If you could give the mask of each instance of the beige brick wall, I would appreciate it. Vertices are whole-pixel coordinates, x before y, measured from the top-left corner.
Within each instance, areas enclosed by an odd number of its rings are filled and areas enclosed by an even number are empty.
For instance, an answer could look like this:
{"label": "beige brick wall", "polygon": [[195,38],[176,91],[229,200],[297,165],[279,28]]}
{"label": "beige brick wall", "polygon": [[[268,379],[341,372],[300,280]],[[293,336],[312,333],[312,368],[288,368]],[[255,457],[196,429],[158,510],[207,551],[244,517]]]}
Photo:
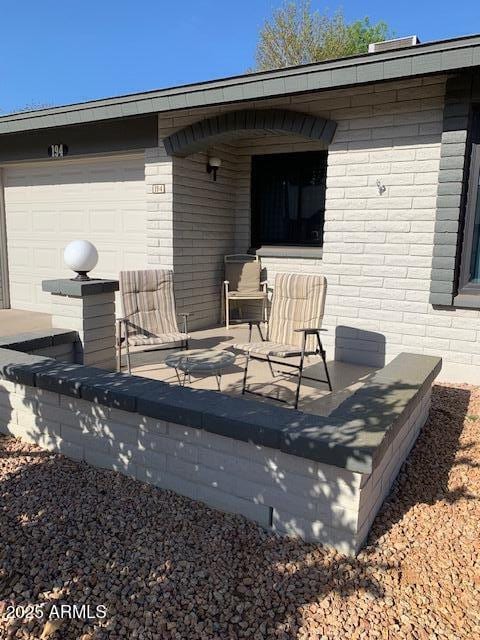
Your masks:
{"label": "beige brick wall", "polygon": [[[149,250],[150,260],[173,269],[175,274],[175,290],[177,310],[190,312],[189,326],[193,328],[205,328],[219,322],[220,314],[221,284],[223,280],[223,257],[234,249],[235,225],[235,205],[237,162],[235,149],[228,145],[220,145],[209,150],[209,154],[221,157],[222,165],[215,180],[206,171],[208,153],[198,153],[185,158],[162,156],[159,168],[160,173],[151,175],[147,182],[159,181],[159,177],[168,173],[170,188],[164,196],[149,196],[156,201],[151,206],[156,208],[153,215],[162,219],[151,223],[160,226],[157,238],[152,236]],[[203,115],[209,115],[209,109],[201,112],[188,111],[173,117],[159,117],[159,140],[175,130],[193,122]]]}
{"label": "beige brick wall", "polygon": [[[315,259],[264,258],[263,262],[270,282],[278,272],[318,272],[327,275],[329,286],[324,326],[330,330],[324,337],[330,355],[379,365],[403,351],[440,355],[444,358],[443,378],[476,382],[480,377],[480,311],[431,307],[429,295],[445,84],[445,77],[432,77],[341,90],[248,104],[256,108],[277,106],[320,115],[337,120],[338,126],[333,143],[329,148],[324,248]],[[195,173],[195,184],[191,184],[190,197],[198,206],[188,208],[192,246],[202,246],[203,222],[207,216],[223,227],[224,235],[216,238],[217,250],[212,247],[197,277],[207,283],[209,294],[221,279],[220,254],[228,251],[230,227],[224,223],[233,216],[235,250],[244,252],[250,247],[250,166],[252,154],[314,150],[322,145],[287,136],[266,135],[248,139],[240,138],[229,145],[227,161],[219,172],[219,182],[212,184],[202,172],[205,159],[199,156],[181,162],[182,172]],[[190,110],[161,121],[160,136],[219,111],[211,107],[200,111]],[[206,309],[198,317],[207,323],[214,318],[215,295],[211,295]],[[188,280],[192,272],[186,262],[177,264],[178,278]],[[228,214],[220,215],[215,197],[221,194],[228,203]],[[166,259],[159,246],[150,248],[151,261]],[[186,205],[179,200],[174,207],[177,216],[187,215]],[[189,248],[174,237],[182,234],[178,228],[171,242],[187,252]],[[180,298],[186,305],[191,292],[184,295],[180,291]],[[378,193],[377,180],[386,188],[383,194]],[[232,104],[222,110],[239,108]]]}
{"label": "beige brick wall", "polygon": [[[443,377],[478,381],[480,372],[478,341],[480,337],[480,315],[478,311],[435,308],[428,302],[429,297],[443,109],[444,81],[439,79],[410,81],[411,86],[357,96],[357,117],[340,122],[340,129],[330,150],[327,183],[327,205],[323,260],[323,267],[329,281],[329,294],[324,325],[330,329],[330,336],[326,340],[339,357],[378,364],[384,357],[388,360],[403,351],[440,355],[444,358]],[[376,188],[377,179],[387,188],[381,195]]]}
{"label": "beige brick wall", "polygon": [[[161,268],[173,269],[173,169],[172,160],[167,154],[162,144],[158,148],[146,149],[145,154],[145,172],[147,219],[147,263],[150,269]],[[153,184],[165,184],[165,193],[161,194],[153,193]]]}
{"label": "beige brick wall", "polygon": [[76,331],[78,335],[75,351],[75,361],[86,365],[114,371],[116,367],[116,351],[115,344],[116,340],[115,313],[115,293],[111,291],[77,298],[60,295],[52,295],[52,323],[54,327],[69,329]]}
{"label": "beige brick wall", "polygon": [[192,327],[206,327],[218,323],[220,316],[220,307],[221,283],[224,278],[223,262],[225,254],[232,253],[234,246],[235,218],[234,208],[236,185],[236,158],[227,146],[215,147],[214,153],[223,160],[215,182],[206,171],[207,153],[200,153],[184,158],[175,158],[173,164],[174,185],[173,190],[173,244],[176,297],[179,310],[188,311],[192,313],[189,323]]}
{"label": "beige brick wall", "polygon": [[428,415],[429,392],[418,398],[417,404],[372,474],[364,475],[260,446],[173,423],[126,412],[44,390],[2,380],[0,384],[0,433],[9,434],[79,461],[83,460],[97,467],[114,470],[137,479],[206,503],[214,508],[240,514],[259,523],[265,528],[333,546],[347,554],[355,553],[363,543],[374,518]]}

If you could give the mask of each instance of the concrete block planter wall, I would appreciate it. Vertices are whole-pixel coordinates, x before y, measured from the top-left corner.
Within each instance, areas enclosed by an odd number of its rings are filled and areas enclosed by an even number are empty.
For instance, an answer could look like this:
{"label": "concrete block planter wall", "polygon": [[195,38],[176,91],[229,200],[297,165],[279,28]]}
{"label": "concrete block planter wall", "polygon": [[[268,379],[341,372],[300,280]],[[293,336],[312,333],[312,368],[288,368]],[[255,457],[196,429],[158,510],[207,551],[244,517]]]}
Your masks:
{"label": "concrete block planter wall", "polygon": [[344,553],[356,553],[363,543],[374,518],[428,415],[431,386],[442,365],[439,358],[402,353],[326,418],[207,391],[176,387],[155,381],[52,360],[7,349],[0,349],[0,432],[10,434],[101,468],[111,469],[204,502],[216,508],[241,514],[275,531],[334,546]]}
{"label": "concrete block planter wall", "polygon": [[76,352],[74,361],[108,370],[115,369],[115,343],[116,339],[115,330],[115,292],[119,290],[119,283],[115,280],[93,279],[86,281],[61,279],[42,281],[43,290],[52,294],[52,321],[55,326],[70,329],[77,332]]}
{"label": "concrete block planter wall", "polygon": [[49,357],[61,362],[70,363],[75,362],[75,358],[78,347],[79,337],[77,331],[53,328],[48,331],[42,330],[2,337],[0,339],[0,349],[10,349],[34,355]]}

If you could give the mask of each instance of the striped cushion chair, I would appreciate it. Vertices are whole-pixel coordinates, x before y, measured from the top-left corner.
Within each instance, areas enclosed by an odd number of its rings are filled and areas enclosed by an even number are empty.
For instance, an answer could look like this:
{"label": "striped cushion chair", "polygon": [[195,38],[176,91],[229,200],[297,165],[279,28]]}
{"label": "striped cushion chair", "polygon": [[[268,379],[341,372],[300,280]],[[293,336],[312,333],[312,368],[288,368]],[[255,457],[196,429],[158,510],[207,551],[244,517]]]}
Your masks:
{"label": "striped cushion chair", "polygon": [[[261,334],[259,322],[249,322],[249,342],[235,345],[236,348],[246,353],[246,357],[242,393],[254,393],[258,395],[266,395],[249,390],[247,386],[248,365],[251,359],[268,361],[269,364],[275,363],[294,368],[299,372],[295,395],[294,408],[298,407],[300,387],[303,378],[312,379],[327,383],[331,392],[332,388],[326,360],[326,354],[321,342],[320,335],[325,303],[327,284],[325,276],[286,274],[279,274],[276,276],[266,341]],[[303,376],[304,358],[311,355],[318,355],[322,358],[326,374],[326,380],[320,380]],[[251,342],[252,327],[255,323],[258,327],[262,340],[258,342]],[[275,360],[271,357],[286,359],[295,356],[300,358],[299,364]],[[277,400],[274,396],[265,396]]]}
{"label": "striped cushion chair", "polygon": [[179,331],[175,309],[175,304],[173,288],[173,272],[169,270],[142,270],[138,271],[120,271],[120,292],[123,308],[123,317],[117,320],[118,349],[117,370],[121,370],[121,345],[125,342],[128,372],[131,373],[130,356],[130,347],[156,347],[160,349],[168,349],[182,347],[188,350],[188,342],[189,338],[187,324],[188,313],[182,313],[183,319],[183,332]]}

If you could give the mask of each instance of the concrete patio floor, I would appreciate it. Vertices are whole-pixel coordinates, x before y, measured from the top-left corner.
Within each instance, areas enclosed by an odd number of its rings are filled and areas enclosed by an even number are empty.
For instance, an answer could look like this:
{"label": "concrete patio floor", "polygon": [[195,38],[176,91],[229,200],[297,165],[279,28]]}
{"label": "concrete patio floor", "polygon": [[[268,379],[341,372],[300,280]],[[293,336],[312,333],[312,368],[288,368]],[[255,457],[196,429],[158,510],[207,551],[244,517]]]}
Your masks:
{"label": "concrete patio floor", "polygon": [[[327,384],[304,379],[302,383],[299,406],[299,410],[320,415],[327,415],[358,388],[362,385],[366,377],[376,369],[369,367],[331,360],[328,365],[334,391],[330,394]],[[236,396],[241,395],[242,381],[245,355],[232,349],[234,343],[248,342],[248,326],[244,324],[234,324],[229,330],[221,326],[206,330],[191,332],[190,349],[231,349],[236,355],[234,363],[223,371],[221,389],[223,393]],[[267,363],[251,361],[248,381],[251,389],[272,395],[292,403],[294,396],[296,376],[280,375],[273,380]],[[170,384],[179,384],[175,370],[167,366],[163,360],[175,350],[155,350],[136,352],[132,348],[132,374],[164,381]],[[51,315],[22,310],[9,309],[0,311],[0,336],[5,336],[52,327]],[[325,379],[325,375],[322,361],[317,357],[311,357],[307,361],[304,371],[306,376]],[[191,388],[217,390],[217,382],[214,374],[200,378],[191,377]],[[277,406],[289,406],[270,400],[247,394],[246,398],[272,403]],[[256,342],[259,338],[255,328],[252,338]],[[123,371],[127,365],[123,359]],[[294,358],[291,362],[299,362]]]}
{"label": "concrete patio floor", "polygon": [[[302,384],[299,405],[300,410],[320,415],[327,415],[347,397],[352,394],[375,369],[368,367],[330,360],[328,365],[334,391],[331,394],[326,383],[304,380]],[[234,343],[244,343],[248,341],[248,326],[244,324],[236,324],[227,329],[223,327],[191,332],[190,349],[202,349],[229,350],[236,354],[234,363],[223,371],[221,383],[221,392],[238,397],[241,393],[245,356],[233,348]],[[260,391],[292,403],[296,384],[296,377],[287,374],[276,376],[273,380],[267,362],[250,361],[248,382],[252,390]],[[174,350],[153,350],[132,353],[132,374],[160,380],[173,384],[178,384],[176,371],[165,364],[164,360]],[[325,379],[323,363],[319,357],[309,357],[304,372],[306,376]],[[192,377],[189,384],[192,388],[217,390],[217,382],[214,375],[203,377]],[[248,394],[244,397],[281,406],[286,404]],[[259,340],[255,327],[252,340]],[[297,363],[298,359],[292,357],[291,362]],[[283,367],[274,366],[275,372]]]}
{"label": "concrete patio floor", "polygon": [[44,313],[39,313],[31,311],[14,309],[2,309],[0,312],[0,337],[49,328],[52,326],[51,315]]}

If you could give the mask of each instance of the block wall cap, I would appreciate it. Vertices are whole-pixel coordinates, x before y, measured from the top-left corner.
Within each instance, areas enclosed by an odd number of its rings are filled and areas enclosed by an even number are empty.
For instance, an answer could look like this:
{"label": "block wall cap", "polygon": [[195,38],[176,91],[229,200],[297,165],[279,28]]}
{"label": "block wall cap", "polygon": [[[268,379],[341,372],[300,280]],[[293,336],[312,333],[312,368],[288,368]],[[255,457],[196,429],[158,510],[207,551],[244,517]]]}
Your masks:
{"label": "block wall cap", "polygon": [[50,293],[54,295],[82,298],[87,296],[105,293],[115,292],[119,290],[119,283],[117,280],[101,279],[94,279],[87,281],[82,281],[67,279],[59,279],[55,280],[46,280],[42,281],[42,290]]}
{"label": "block wall cap", "polygon": [[8,336],[0,337],[0,348],[11,349],[27,353],[63,344],[70,344],[79,340],[77,331],[68,330],[56,328],[46,330],[41,330],[29,332]]}
{"label": "block wall cap", "polygon": [[52,359],[31,355],[0,347],[0,378],[76,398],[169,422],[175,423],[308,459],[367,475],[378,465],[396,434],[422,400],[441,368],[441,358],[419,354],[401,353],[385,367],[369,377],[363,386],[326,417],[264,404],[257,401],[231,397],[214,391],[185,388],[122,373],[115,373],[92,367],[58,362]]}

